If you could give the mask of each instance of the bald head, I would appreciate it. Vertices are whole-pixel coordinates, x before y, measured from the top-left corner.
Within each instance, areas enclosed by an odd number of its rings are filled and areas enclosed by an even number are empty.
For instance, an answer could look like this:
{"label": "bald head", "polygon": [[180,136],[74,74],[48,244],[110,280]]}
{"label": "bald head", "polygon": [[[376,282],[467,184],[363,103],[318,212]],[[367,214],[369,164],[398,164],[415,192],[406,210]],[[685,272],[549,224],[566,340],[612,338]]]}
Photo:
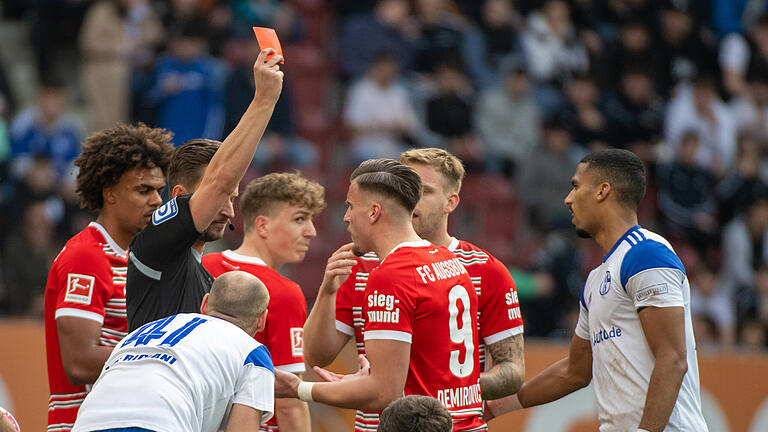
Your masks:
{"label": "bald head", "polygon": [[237,325],[244,328],[253,326],[266,309],[269,302],[269,295],[266,287],[257,277],[242,271],[233,271],[222,274],[214,282],[209,293],[207,315],[219,315],[223,318],[229,318]]}

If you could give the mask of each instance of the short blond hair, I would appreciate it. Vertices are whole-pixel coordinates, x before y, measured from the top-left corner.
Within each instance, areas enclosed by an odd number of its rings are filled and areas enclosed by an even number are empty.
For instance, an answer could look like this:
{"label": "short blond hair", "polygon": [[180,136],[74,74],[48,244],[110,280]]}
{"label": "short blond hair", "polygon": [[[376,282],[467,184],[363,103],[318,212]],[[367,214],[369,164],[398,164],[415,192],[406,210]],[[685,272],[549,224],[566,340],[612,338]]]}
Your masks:
{"label": "short blond hair", "polygon": [[406,165],[419,164],[430,166],[436,169],[442,174],[446,181],[446,190],[459,193],[466,172],[462,162],[459,158],[447,151],[439,148],[414,148],[404,152],[399,156],[398,161]]}
{"label": "short blond hair", "polygon": [[323,186],[304,177],[298,173],[271,173],[253,180],[247,185],[240,201],[243,216],[245,231],[248,232],[256,218],[261,215],[266,215],[272,211],[276,203],[286,203],[306,208],[313,215],[320,213],[325,207],[325,190]]}

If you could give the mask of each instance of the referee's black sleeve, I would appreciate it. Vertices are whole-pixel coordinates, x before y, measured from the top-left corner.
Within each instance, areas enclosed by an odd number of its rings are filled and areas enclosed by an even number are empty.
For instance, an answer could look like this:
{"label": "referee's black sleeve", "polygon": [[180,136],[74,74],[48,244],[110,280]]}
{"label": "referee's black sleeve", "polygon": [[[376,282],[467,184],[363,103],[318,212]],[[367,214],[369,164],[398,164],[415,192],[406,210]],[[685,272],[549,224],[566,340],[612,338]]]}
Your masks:
{"label": "referee's black sleeve", "polygon": [[129,258],[140,272],[153,279],[160,280],[163,270],[171,263],[185,255],[186,251],[199,239],[200,233],[196,230],[189,206],[190,194],[173,198],[155,211],[152,216],[150,223],[132,240],[130,247]]}

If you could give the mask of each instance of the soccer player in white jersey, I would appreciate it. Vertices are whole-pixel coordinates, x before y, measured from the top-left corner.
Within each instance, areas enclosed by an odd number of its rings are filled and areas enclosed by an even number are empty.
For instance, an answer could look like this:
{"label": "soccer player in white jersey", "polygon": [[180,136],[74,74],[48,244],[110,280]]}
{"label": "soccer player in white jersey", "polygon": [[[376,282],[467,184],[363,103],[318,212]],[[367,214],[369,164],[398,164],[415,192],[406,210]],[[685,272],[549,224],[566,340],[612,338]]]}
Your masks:
{"label": "soccer player in white jersey", "polygon": [[257,431],[262,420],[268,420],[274,412],[274,371],[269,351],[252,337],[265,326],[269,296],[266,286],[254,276],[242,271],[233,271],[216,278],[209,293],[204,296],[200,314],[177,314],[146,324],[128,335],[114,350],[95,385],[81,406],[73,431],[82,432],[92,431],[115,432],[135,431],[176,432]]}
{"label": "soccer player in white jersey", "polygon": [[645,193],[646,175],[641,161],[629,151],[612,149],[589,154],[581,160],[572,179],[573,188],[564,200],[573,216],[573,223],[579,236],[593,238],[605,253],[601,264],[590,273],[580,298],[580,314],[568,356],[549,367],[524,384],[516,395],[488,403],[487,412],[496,416],[509,411],[551,402],[588,385],[594,377],[600,431],[675,431],[706,432],[707,428],[701,410],[697,358],[690,309],[690,288],[682,263],[664,237],[638,226],[636,209]]}

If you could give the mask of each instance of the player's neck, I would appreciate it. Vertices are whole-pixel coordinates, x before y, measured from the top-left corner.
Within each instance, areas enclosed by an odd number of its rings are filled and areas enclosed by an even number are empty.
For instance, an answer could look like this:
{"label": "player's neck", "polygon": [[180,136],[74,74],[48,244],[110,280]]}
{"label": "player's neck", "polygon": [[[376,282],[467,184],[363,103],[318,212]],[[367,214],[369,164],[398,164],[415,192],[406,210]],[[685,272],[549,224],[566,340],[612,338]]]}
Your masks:
{"label": "player's neck", "polygon": [[111,238],[115,241],[120,248],[127,251],[133,238],[136,233],[131,231],[127,231],[121,227],[116,218],[112,217],[109,211],[102,210],[99,214],[96,220],[96,223],[100,224],[107,232]]}
{"label": "player's neck", "polygon": [[206,242],[203,240],[198,240],[193,244],[192,249],[196,250],[202,256],[203,252]]}
{"label": "player's neck", "polygon": [[382,229],[374,239],[374,251],[380,259],[384,259],[396,246],[402,243],[422,240],[414,230],[409,220],[409,223],[400,224],[385,228]]}
{"label": "player's neck", "polygon": [[601,229],[593,236],[596,242],[605,254],[610,252],[615,243],[632,227],[638,224],[637,216],[635,212],[623,212],[619,211],[606,215],[601,224]]}
{"label": "player's neck", "polygon": [[259,258],[270,268],[276,271],[285,263],[279,261],[269,249],[265,243],[253,240],[246,237],[240,247],[234,250],[235,253],[246,256]]}
{"label": "player's neck", "polygon": [[422,238],[437,246],[448,247],[453,239],[447,231],[448,230],[438,230],[435,232],[426,234],[422,236]]}

